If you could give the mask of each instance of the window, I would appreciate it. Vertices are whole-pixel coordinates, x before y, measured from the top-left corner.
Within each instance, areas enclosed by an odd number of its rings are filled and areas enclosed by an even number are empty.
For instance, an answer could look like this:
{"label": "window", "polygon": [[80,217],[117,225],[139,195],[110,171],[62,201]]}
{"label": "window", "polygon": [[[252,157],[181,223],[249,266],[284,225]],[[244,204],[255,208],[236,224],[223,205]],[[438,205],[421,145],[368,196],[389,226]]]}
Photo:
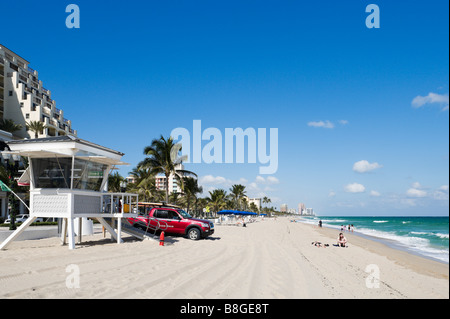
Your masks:
{"label": "window", "polygon": [[154,217],[159,218],[167,219],[169,218],[168,215],[168,211],[164,210],[158,210],[154,213]]}
{"label": "window", "polygon": [[[63,158],[55,157],[53,158],[46,158],[32,159],[32,169],[36,188],[71,188],[72,163],[72,157]],[[75,159],[74,163],[73,186],[74,189],[100,191],[106,165],[87,161],[88,160]]]}
{"label": "window", "polygon": [[26,119],[29,119],[30,117],[30,116],[27,112],[26,114]]}
{"label": "window", "polygon": [[41,159],[32,159],[32,169],[34,177],[35,187],[38,188],[70,188],[71,178],[71,174],[72,158],[43,158]]}
{"label": "window", "polygon": [[13,96],[13,91],[9,91],[9,96]]}
{"label": "window", "polygon": [[180,216],[174,211],[168,211],[168,218],[171,219],[176,220],[180,220]]}
{"label": "window", "polygon": [[88,190],[99,191],[102,183],[105,170],[107,166],[103,164],[88,161],[75,158],[74,167],[74,177],[73,188],[76,189]]}

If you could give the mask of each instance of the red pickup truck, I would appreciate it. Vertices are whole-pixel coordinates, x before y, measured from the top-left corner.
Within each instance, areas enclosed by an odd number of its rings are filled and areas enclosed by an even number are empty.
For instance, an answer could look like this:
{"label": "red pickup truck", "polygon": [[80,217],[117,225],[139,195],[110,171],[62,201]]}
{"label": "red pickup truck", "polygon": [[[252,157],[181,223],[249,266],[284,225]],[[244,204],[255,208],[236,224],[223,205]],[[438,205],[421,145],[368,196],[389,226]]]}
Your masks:
{"label": "red pickup truck", "polygon": [[207,220],[193,218],[193,217],[181,209],[170,207],[146,207],[146,209],[139,208],[139,215],[135,218],[128,218],[128,222],[135,227],[145,230],[161,230],[168,234],[174,234],[185,235],[192,240],[197,240],[201,238],[206,238],[214,233],[214,224]]}

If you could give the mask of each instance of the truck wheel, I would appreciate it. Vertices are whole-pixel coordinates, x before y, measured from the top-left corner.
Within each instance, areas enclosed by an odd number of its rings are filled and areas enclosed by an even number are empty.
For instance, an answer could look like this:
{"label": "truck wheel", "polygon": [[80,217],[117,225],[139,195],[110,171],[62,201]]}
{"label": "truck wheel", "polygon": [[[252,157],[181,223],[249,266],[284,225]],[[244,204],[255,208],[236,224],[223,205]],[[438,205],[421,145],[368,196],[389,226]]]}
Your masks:
{"label": "truck wheel", "polygon": [[194,228],[189,229],[187,234],[189,239],[194,240],[199,240],[201,236],[201,234],[199,230],[197,228],[193,227]]}

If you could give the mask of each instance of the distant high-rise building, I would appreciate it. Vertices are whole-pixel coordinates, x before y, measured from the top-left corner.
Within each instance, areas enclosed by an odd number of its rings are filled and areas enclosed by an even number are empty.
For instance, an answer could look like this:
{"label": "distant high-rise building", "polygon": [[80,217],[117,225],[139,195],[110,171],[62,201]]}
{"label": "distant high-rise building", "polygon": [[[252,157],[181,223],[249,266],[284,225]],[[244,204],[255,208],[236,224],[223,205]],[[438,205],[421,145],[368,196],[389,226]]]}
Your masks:
{"label": "distant high-rise building", "polygon": [[288,205],[286,204],[281,204],[280,208],[280,212],[287,212],[288,210]]}
{"label": "distant high-rise building", "polygon": [[304,203],[299,203],[298,206],[298,214],[303,215],[305,213],[306,207]]}

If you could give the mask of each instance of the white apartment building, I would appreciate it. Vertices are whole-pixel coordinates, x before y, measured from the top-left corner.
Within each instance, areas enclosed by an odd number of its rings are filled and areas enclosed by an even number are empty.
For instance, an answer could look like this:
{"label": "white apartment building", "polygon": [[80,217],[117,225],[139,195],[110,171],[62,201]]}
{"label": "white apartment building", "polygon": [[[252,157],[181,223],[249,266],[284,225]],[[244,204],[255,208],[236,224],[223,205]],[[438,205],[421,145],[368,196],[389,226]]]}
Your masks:
{"label": "white apartment building", "polygon": [[248,202],[250,206],[251,203],[254,203],[258,210],[261,210],[262,204],[262,199],[260,198],[248,198]]}
{"label": "white apartment building", "polygon": [[[169,194],[181,192],[181,189],[178,184],[176,177],[172,174],[170,174],[168,182],[168,186]],[[162,174],[158,174],[155,178],[155,185],[157,189],[161,191],[165,191],[166,189],[166,182],[167,184],[166,176]],[[176,166],[176,169],[180,170],[184,170],[184,165],[180,164]]]}
{"label": "white apartment building", "polygon": [[0,44],[0,119],[4,120],[9,119],[14,121],[14,123],[22,125],[22,129],[13,133],[14,138],[35,138],[35,133],[26,131],[26,123],[32,121],[41,121],[46,127],[43,131],[39,133],[38,138],[67,135],[77,136],[77,131],[73,130],[71,121],[65,118],[63,110],[56,107],[56,103],[51,97],[51,91],[43,87],[43,82],[39,80],[37,71],[29,67],[30,62]]}

